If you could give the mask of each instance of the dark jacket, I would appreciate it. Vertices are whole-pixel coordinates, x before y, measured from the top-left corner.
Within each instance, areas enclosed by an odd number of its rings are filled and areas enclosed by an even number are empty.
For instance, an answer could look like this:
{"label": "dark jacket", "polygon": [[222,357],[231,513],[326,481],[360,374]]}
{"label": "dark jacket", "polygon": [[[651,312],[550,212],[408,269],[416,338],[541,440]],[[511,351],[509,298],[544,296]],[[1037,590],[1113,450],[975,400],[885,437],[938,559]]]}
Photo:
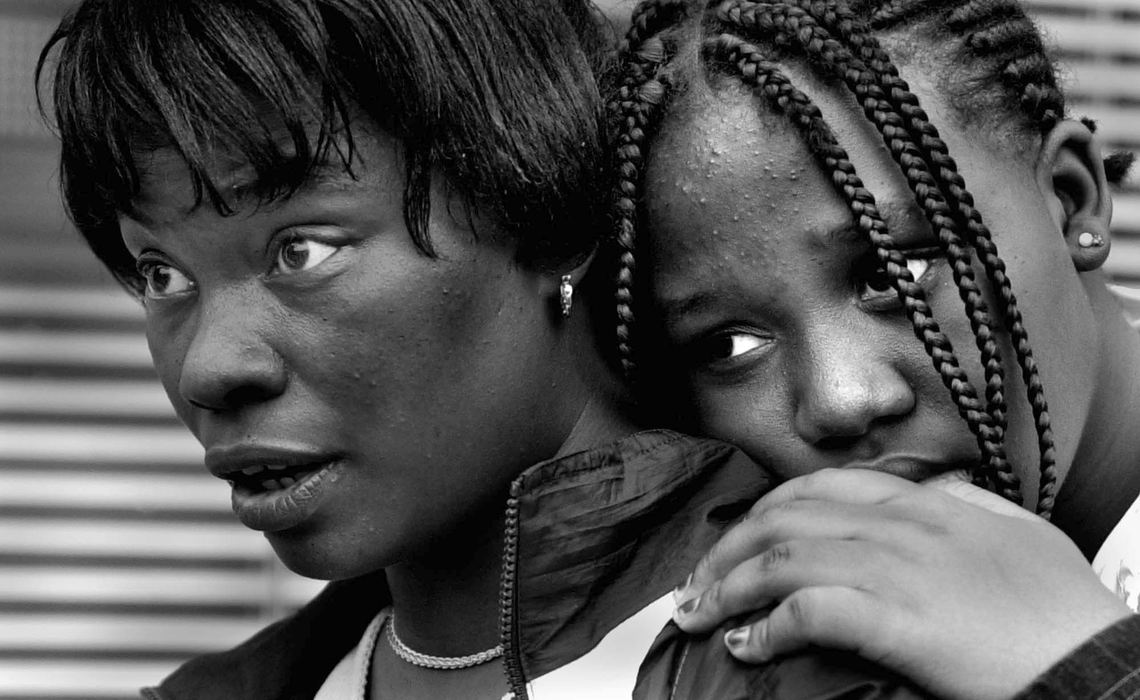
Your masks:
{"label": "dark jacket", "polygon": [[1090,639],[1039,677],[1025,690],[1015,700],[1071,700],[1077,698],[1093,700],[1134,700],[1140,697],[1140,616],[1133,615],[1109,627]]}
{"label": "dark jacket", "polygon": [[[662,596],[683,580],[732,520],[743,514],[773,484],[768,475],[733,447],[664,431],[652,431],[631,436],[614,444],[533,466],[513,482],[508,500],[502,573],[501,612],[505,670],[517,700],[527,698],[526,682],[584,655],[618,624]],[[301,611],[271,626],[233,650],[192,659],[154,689],[144,690],[144,697],[166,700],[295,700],[312,698],[336,663],[355,646],[369,622],[390,600],[382,572],[349,581],[333,583]],[[670,623],[656,640],[638,675],[637,698],[915,698],[892,676],[844,654],[805,655],[755,668],[736,663],[725,651],[719,636],[690,639]]]}

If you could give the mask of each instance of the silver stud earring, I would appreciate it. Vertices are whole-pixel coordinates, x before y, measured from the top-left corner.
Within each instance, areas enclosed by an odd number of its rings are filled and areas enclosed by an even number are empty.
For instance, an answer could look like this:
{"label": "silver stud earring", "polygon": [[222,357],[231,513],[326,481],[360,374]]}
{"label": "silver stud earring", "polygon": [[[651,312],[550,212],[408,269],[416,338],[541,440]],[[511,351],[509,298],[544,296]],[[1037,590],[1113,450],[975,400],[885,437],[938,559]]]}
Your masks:
{"label": "silver stud earring", "polygon": [[559,291],[561,314],[563,318],[568,318],[571,314],[573,299],[573,288],[571,275],[567,274],[562,276],[560,282]]}
{"label": "silver stud earring", "polygon": [[1104,237],[1100,234],[1094,234],[1090,232],[1082,232],[1078,237],[1078,243],[1079,247],[1088,249],[1098,247],[1105,245]]}

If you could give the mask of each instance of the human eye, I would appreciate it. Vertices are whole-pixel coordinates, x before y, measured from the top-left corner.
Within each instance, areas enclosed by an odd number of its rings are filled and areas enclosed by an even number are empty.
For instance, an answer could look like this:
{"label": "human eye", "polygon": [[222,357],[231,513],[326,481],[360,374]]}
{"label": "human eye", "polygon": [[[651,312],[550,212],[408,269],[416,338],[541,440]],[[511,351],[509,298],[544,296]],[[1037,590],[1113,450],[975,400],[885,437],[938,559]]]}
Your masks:
{"label": "human eye", "polygon": [[688,353],[691,365],[712,370],[723,370],[739,366],[758,356],[769,345],[770,340],[756,333],[741,329],[729,329],[713,333],[691,344]]}
{"label": "human eye", "polygon": [[136,264],[136,269],[145,282],[145,296],[149,299],[161,299],[189,293],[196,288],[196,283],[184,272],[168,261],[153,254],[143,253],[139,258]]}
{"label": "human eye", "polygon": [[288,275],[306,271],[317,267],[340,250],[341,244],[319,240],[312,236],[299,233],[291,233],[284,238],[277,248],[271,274],[278,275]]}
{"label": "human eye", "polygon": [[[874,254],[870,253],[856,265],[856,281],[860,298],[864,301],[879,304],[890,304],[897,301],[897,296],[890,277],[885,267],[880,264]],[[934,248],[903,251],[906,261],[906,268],[909,272],[913,281],[920,284],[925,281],[935,261],[941,258],[941,249]]]}

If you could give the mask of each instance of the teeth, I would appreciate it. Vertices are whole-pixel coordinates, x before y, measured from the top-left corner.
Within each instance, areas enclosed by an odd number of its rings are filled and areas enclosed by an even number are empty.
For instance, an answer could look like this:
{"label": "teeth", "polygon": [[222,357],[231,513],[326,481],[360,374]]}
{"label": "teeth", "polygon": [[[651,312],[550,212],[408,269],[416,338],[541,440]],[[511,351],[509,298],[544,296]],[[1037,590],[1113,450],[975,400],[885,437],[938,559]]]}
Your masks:
{"label": "teeth", "polygon": [[257,466],[250,466],[242,469],[242,473],[246,475],[253,475],[258,473],[262,471],[265,467]]}
{"label": "teeth", "polygon": [[287,465],[279,464],[277,465],[269,465],[267,468],[272,471],[281,471],[287,469]]}
{"label": "teeth", "polygon": [[264,490],[276,490],[280,488],[279,482],[275,479],[269,479],[262,481],[261,485]]}
{"label": "teeth", "polygon": [[296,483],[296,479],[292,477],[284,476],[278,480],[281,486],[285,488],[289,487]]}

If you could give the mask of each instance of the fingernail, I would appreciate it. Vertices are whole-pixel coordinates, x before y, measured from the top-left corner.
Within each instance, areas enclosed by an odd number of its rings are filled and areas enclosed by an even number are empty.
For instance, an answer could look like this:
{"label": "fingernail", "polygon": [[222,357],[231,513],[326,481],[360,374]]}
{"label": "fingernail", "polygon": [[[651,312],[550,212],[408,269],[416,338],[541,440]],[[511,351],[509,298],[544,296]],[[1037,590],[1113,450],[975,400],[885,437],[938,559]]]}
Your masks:
{"label": "fingernail", "polygon": [[676,616],[688,616],[695,612],[699,606],[701,598],[699,595],[681,603],[676,609]]}
{"label": "fingernail", "polygon": [[726,633],[724,639],[726,646],[734,650],[738,649],[746,645],[748,641],[750,632],[750,628],[746,626],[733,629]]}
{"label": "fingernail", "polygon": [[690,573],[682,584],[678,586],[673,590],[672,594],[675,605],[680,605],[685,600],[686,596],[684,595],[691,583],[694,575]]}

